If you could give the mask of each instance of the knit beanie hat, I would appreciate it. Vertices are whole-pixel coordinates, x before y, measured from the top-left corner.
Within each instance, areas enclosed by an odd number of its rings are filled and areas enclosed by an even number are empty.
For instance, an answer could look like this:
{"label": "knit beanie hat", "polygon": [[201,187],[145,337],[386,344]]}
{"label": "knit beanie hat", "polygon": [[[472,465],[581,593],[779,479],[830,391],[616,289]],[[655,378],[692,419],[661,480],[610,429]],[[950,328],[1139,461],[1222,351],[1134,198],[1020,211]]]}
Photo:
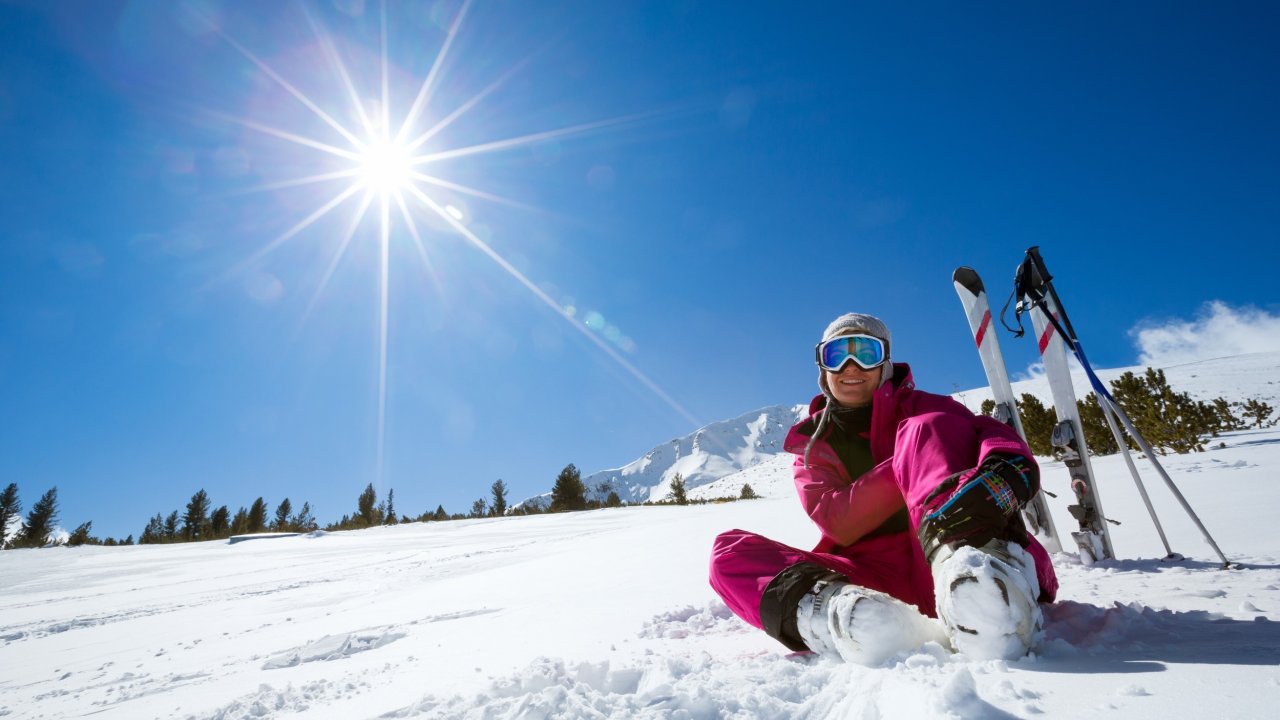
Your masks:
{"label": "knit beanie hat", "polygon": [[[848,313],[838,317],[828,325],[822,336],[823,342],[839,336],[854,334],[865,334],[882,340],[885,347],[885,361],[881,368],[881,375],[879,387],[890,381],[895,371],[891,359],[891,335],[885,323],[875,316],[857,313]],[[824,433],[832,408],[838,404],[830,391],[826,379],[827,371],[819,367],[818,383],[827,403],[820,413],[817,426],[804,451],[804,463],[806,467],[810,449],[814,443]]]}

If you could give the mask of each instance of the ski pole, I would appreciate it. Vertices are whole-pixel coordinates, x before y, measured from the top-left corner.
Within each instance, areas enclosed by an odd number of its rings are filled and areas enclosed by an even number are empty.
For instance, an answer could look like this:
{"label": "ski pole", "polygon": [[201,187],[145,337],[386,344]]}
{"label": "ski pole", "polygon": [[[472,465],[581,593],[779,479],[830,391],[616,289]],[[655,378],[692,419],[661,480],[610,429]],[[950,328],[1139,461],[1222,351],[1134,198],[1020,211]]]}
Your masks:
{"label": "ski pole", "polygon": [[[1170,490],[1211,547],[1222,561],[1224,570],[1232,566],[1172,479],[1156,458],[1154,451],[1127,415],[1102,384],[1089,363],[1057,294],[1037,246],[1027,249],[1027,256],[1039,278],[1039,285],[1044,288],[1045,294],[1033,299],[1034,304],[1043,304],[1046,296],[1052,301],[1061,317],[1054,319],[1050,313],[1044,312],[1069,342],[1077,359],[1081,364],[1094,388],[1099,394],[1100,402],[1105,402],[1104,407],[1109,407],[1155,468]],[[1139,481],[1139,488],[1145,499],[1146,494]]]}

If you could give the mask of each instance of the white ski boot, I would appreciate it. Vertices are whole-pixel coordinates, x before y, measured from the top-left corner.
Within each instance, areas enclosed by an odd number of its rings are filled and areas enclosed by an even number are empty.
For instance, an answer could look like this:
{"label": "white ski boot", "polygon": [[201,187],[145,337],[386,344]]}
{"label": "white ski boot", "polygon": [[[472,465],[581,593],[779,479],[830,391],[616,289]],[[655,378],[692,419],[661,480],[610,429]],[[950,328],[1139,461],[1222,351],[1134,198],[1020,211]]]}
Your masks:
{"label": "white ski boot", "polygon": [[950,638],[952,648],[974,659],[1016,659],[1025,656],[1038,640],[1043,626],[1043,616],[1037,600],[1040,590],[1033,559],[1016,543],[994,540],[980,547],[942,548],[932,562],[937,613]]}
{"label": "white ski boot", "polygon": [[896,654],[914,649],[931,640],[946,645],[946,636],[938,623],[920,613],[916,608],[886,594],[840,580],[818,580],[812,590],[800,599],[797,609],[797,630],[810,650],[831,657],[838,657],[847,662],[870,666],[879,665]]}

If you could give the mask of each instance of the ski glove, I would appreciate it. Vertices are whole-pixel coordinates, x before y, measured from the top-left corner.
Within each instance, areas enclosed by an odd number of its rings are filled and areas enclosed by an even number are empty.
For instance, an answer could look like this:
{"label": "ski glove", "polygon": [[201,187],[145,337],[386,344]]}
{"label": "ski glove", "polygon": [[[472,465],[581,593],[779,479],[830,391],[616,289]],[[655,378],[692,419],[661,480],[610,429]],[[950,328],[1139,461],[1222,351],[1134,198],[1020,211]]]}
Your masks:
{"label": "ski glove", "polygon": [[931,560],[942,545],[979,547],[994,539],[1015,541],[1024,546],[1028,543],[1028,536],[1019,512],[1039,489],[1038,471],[1035,465],[1022,456],[991,454],[976,468],[951,475],[925,498],[923,515],[918,532],[926,559]]}

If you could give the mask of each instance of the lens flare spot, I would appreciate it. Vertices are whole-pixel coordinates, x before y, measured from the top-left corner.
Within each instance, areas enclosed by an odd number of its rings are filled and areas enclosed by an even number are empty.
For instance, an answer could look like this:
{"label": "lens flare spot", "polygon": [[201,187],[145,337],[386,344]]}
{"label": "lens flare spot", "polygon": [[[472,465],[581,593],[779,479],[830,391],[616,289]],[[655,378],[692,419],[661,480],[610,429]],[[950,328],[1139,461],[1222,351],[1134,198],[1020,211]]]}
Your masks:
{"label": "lens flare spot", "polygon": [[284,286],[278,277],[270,273],[261,272],[247,278],[244,284],[244,291],[252,300],[262,305],[271,305],[283,297],[284,293]]}

